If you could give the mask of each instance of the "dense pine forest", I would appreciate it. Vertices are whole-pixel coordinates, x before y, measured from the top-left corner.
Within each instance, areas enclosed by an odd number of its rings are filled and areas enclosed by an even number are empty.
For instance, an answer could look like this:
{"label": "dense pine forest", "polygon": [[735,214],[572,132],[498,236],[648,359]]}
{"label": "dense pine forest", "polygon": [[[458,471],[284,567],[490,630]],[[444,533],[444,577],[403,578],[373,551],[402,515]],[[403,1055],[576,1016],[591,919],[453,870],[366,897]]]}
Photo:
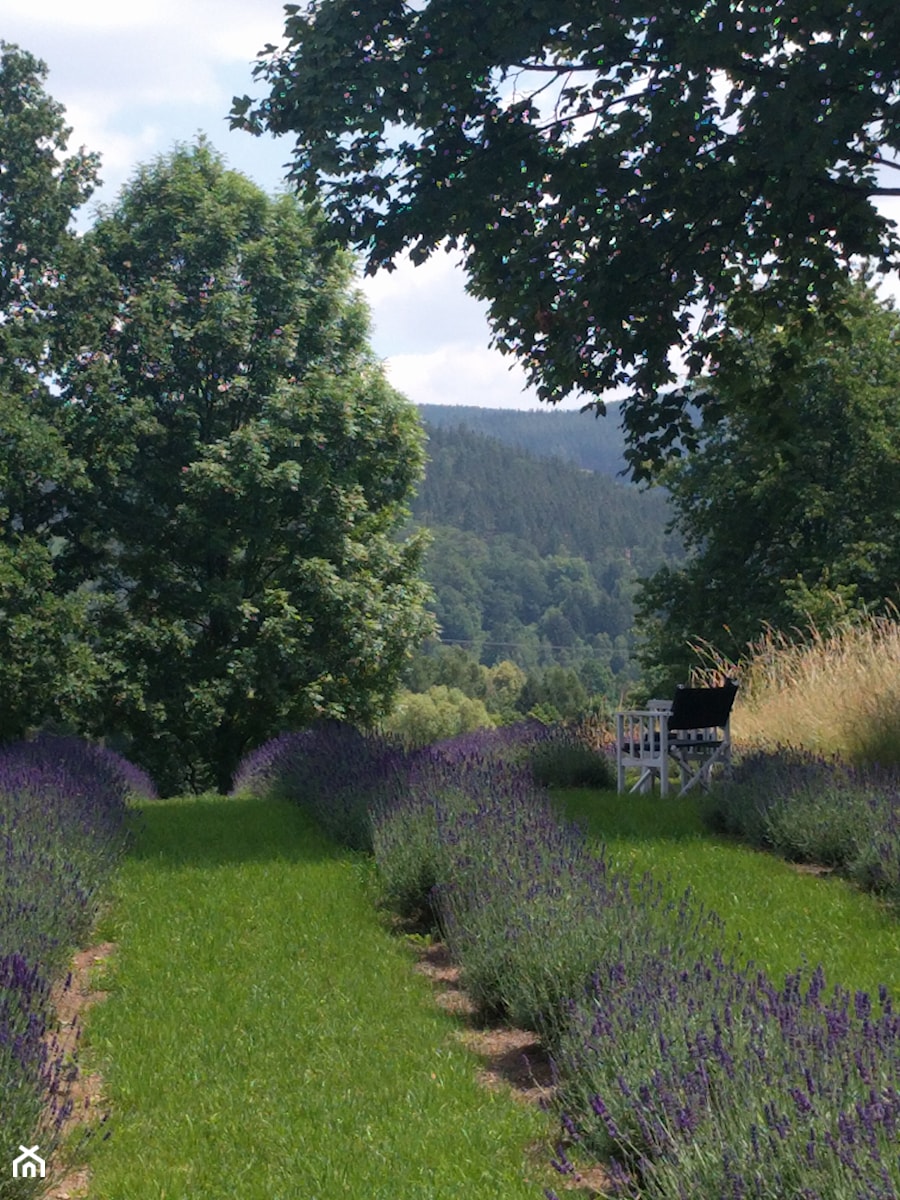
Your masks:
{"label": "dense pine forest", "polygon": [[582,468],[613,477],[621,477],[625,464],[625,441],[617,406],[611,405],[606,415],[599,418],[579,411],[546,408],[531,410],[490,409],[473,406],[435,405],[418,405],[421,420],[431,429],[465,428],[527,451],[540,458],[558,458]]}
{"label": "dense pine forest", "polygon": [[[594,429],[597,423],[589,416],[430,407],[422,409],[428,438],[428,466],[412,510],[415,524],[430,527],[433,539],[424,568],[434,592],[440,638],[415,659],[406,681],[416,692],[435,685],[453,686],[481,699],[489,690],[485,669],[512,662],[522,673],[515,711],[567,715],[590,704],[613,699],[638,676],[634,659],[633,598],[636,579],[683,557],[679,540],[668,532],[668,498],[662,490],[643,490],[559,458],[539,455],[465,427],[472,413],[483,427],[503,430],[513,440],[522,425],[507,417],[530,417],[533,429]],[[584,440],[582,461],[603,462],[618,470],[608,446]],[[576,437],[567,433],[563,442],[550,436],[546,450],[577,449]],[[561,425],[558,417],[575,418]]]}

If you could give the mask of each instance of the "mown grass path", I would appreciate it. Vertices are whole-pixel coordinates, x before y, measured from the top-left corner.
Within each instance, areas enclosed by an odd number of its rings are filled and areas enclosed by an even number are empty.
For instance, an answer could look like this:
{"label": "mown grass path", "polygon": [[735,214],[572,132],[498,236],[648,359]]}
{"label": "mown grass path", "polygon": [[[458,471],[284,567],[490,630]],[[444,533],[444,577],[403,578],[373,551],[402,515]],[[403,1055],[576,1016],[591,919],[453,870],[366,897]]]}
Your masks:
{"label": "mown grass path", "polygon": [[777,982],[801,966],[824,966],[828,983],[876,994],[880,983],[889,987],[894,997],[900,997],[900,921],[876,899],[836,876],[818,876],[800,872],[779,858],[708,834],[702,825],[697,797],[624,796],[591,790],[574,790],[556,793],[561,809],[580,824],[598,845],[604,844],[610,863],[632,875],[649,872],[676,897],[689,887],[697,901],[726,920],[726,946],[742,960],[751,960]]}
{"label": "mown grass path", "polygon": [[149,803],[139,844],[122,869],[113,913],[103,932],[119,943],[106,1003],[92,1011],[88,1025],[89,1055],[103,1073],[112,1135],[90,1151],[91,1200],[335,1200],[342,1196],[374,1200],[538,1200],[545,1177],[544,1154],[526,1155],[527,1147],[550,1136],[549,1118],[477,1083],[478,1062],[454,1037],[455,1019],[435,1006],[428,981],[411,970],[411,954],[381,924],[371,902],[368,863],[328,843],[298,808],[277,801],[207,797]]}

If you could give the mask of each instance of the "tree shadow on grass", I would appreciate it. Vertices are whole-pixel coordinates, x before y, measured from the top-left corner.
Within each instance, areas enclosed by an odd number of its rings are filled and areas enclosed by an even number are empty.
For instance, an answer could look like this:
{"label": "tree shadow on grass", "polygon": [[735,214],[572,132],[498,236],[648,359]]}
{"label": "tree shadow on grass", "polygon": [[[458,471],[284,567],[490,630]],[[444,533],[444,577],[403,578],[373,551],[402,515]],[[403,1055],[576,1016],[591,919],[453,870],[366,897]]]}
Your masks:
{"label": "tree shadow on grass", "polygon": [[161,862],[170,867],[207,868],[254,862],[317,862],[352,857],[352,853],[338,846],[326,837],[309,815],[296,805],[283,800],[254,797],[233,798],[214,794],[145,801],[136,811],[135,832],[129,856],[138,860]]}

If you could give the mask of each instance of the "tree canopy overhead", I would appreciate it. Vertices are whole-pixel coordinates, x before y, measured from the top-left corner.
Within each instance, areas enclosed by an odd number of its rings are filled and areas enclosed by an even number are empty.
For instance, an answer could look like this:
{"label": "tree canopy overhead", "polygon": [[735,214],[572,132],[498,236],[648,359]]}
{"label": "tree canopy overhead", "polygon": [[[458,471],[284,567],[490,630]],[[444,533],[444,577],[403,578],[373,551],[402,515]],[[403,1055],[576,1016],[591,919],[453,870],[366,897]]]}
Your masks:
{"label": "tree canopy overhead", "polygon": [[854,255],[888,266],[900,253],[897,232],[873,204],[878,195],[900,195],[900,9],[895,0],[608,0],[501,0],[476,6],[465,0],[313,0],[303,8],[288,4],[283,46],[266,48],[254,72],[269,90],[261,99],[235,98],[232,124],[296,137],[290,176],[299,186],[322,189],[328,211],[349,244],[364,252],[368,271],[390,266],[403,250],[420,262],[443,243],[461,251],[472,293],[488,301],[495,343],[520,358],[543,399],[553,402],[578,390],[600,409],[605,390],[624,385],[632,392],[625,413],[636,473],[692,433],[686,394],[673,390],[673,346],[682,350],[693,375],[705,370],[723,327],[723,304],[740,288],[765,286],[773,304],[826,301]]}
{"label": "tree canopy overhead", "polygon": [[767,628],[802,638],[811,626],[823,635],[847,617],[897,606],[900,574],[900,350],[900,315],[861,283],[845,288],[845,323],[850,341],[835,339],[820,318],[804,336],[801,369],[786,376],[779,364],[785,344],[798,339],[799,315],[787,315],[775,326],[755,320],[750,328],[735,326],[723,351],[723,366],[712,384],[728,414],[696,449],[663,473],[690,556],[686,564],[662,567],[641,589],[639,626],[645,642],[641,657],[653,688],[671,688],[698,660],[692,646],[705,641],[726,657],[737,661]]}

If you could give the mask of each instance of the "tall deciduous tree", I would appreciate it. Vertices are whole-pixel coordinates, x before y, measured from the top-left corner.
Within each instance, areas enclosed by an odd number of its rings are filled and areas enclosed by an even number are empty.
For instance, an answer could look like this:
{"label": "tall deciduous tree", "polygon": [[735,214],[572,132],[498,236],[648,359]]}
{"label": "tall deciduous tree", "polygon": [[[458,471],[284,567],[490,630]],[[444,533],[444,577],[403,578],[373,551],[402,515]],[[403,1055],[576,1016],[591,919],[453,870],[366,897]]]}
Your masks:
{"label": "tall deciduous tree", "polygon": [[202,141],[143,167],[85,239],[107,271],[107,289],[95,306],[96,336],[89,352],[73,358],[61,376],[60,414],[69,444],[83,462],[89,488],[66,496],[63,561],[70,578],[94,590],[96,635],[120,660],[95,718],[99,730],[128,734],[134,756],[151,769],[162,788],[228,786],[232,768],[248,745],[319,715],[368,721],[384,712],[409,648],[426,630],[417,538],[402,540],[397,531],[424,460],[415,409],[388,385],[367,344],[367,314],[352,284],[352,262],[332,244],[320,214],[286,195],[271,200]]}
{"label": "tall deciduous tree", "polygon": [[77,337],[77,328],[64,329],[58,318],[61,297],[83,283],[80,247],[71,227],[73,213],[88,198],[96,182],[97,158],[84,151],[66,154],[69,134],[62,107],[45,92],[46,65],[16,46],[0,42],[0,739],[21,737],[29,725],[45,719],[68,720],[96,683],[101,667],[86,640],[85,595],[70,591],[59,575],[57,559],[60,487],[76,488],[81,473],[53,421],[52,381],[67,353],[66,332]]}
{"label": "tall deciduous tree", "polygon": [[349,243],[365,252],[370,270],[390,265],[406,249],[418,263],[444,242],[461,250],[473,293],[488,301],[496,345],[519,356],[544,399],[554,402],[577,388],[593,401],[614,384],[632,389],[626,412],[632,468],[639,474],[695,432],[683,392],[662,390],[673,378],[671,347],[685,351],[691,372],[701,374],[722,330],[723,304],[738,286],[765,277],[772,302],[828,300],[852,255],[896,263],[900,240],[873,204],[874,196],[899,194],[896,157],[900,146],[900,9],[893,0],[811,3],[807,0],[610,0],[605,5],[581,0],[493,0],[489,5],[460,0],[313,1],[287,7],[284,46],[266,48],[255,71],[268,90],[260,99],[236,98],[231,121],[254,131],[296,135],[292,177],[300,186],[324,186],[328,210]]}
{"label": "tall deciduous tree", "polygon": [[[844,321],[847,337],[835,339],[821,320],[810,333],[807,313],[786,316],[776,327],[747,310],[735,314],[738,326],[724,347],[722,371],[709,385],[728,416],[696,451],[663,475],[670,488],[679,526],[693,555],[683,568],[664,567],[643,585],[639,607],[645,642],[642,659],[659,687],[681,680],[696,658],[689,646],[702,640],[734,659],[768,626],[802,636],[811,623],[823,630],[856,608],[876,608],[899,600],[900,564],[900,315],[860,283],[844,291]],[[800,371],[784,374],[783,357],[802,355]]]}

